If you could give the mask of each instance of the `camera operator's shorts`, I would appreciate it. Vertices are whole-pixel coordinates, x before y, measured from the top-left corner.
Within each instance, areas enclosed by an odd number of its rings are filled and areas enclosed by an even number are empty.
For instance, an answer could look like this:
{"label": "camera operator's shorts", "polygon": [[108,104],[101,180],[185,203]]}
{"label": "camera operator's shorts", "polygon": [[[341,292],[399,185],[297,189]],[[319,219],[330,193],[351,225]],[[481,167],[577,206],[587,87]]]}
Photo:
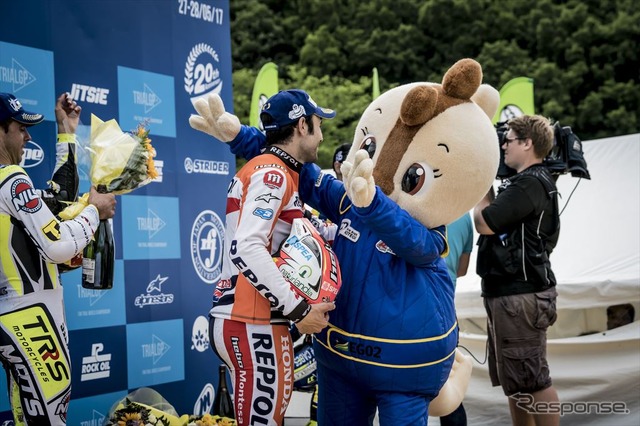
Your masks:
{"label": "camera operator's shorts", "polygon": [[555,287],[539,292],[488,298],[483,299],[488,316],[488,351],[489,373],[493,386],[501,385],[506,396],[521,392],[531,393],[548,388],[552,383],[549,373],[549,368],[546,357],[547,330],[556,320],[556,303],[557,293]]}

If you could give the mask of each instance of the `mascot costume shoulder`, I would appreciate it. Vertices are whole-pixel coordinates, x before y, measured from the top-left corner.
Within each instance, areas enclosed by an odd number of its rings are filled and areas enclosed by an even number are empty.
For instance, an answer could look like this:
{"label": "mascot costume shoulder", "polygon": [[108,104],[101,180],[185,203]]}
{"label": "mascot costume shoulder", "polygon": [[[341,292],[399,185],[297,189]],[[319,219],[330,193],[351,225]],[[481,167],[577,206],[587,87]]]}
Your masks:
{"label": "mascot costume shoulder", "polygon": [[[319,395],[318,420],[321,425],[370,425],[377,409],[381,425],[424,425],[428,415],[444,415],[457,407],[464,394],[470,373],[470,361],[456,351],[458,337],[453,288],[443,257],[447,254],[446,225],[470,210],[486,193],[495,179],[499,158],[497,136],[491,120],[499,104],[498,91],[482,82],[482,69],[473,59],[461,59],[448,70],[441,83],[419,82],[396,87],[379,96],[366,108],[356,128],[351,150],[342,168],[344,183],[324,173],[314,164],[306,163],[300,176],[300,198],[340,227],[333,246],[342,268],[342,287],[336,301],[336,309],[330,313],[330,326],[316,336],[314,348],[318,363]],[[241,126],[236,116],[226,113],[219,96],[214,95],[195,103],[198,114],[190,118],[191,126],[230,144],[233,153],[251,157],[259,153],[265,138],[258,129]]]}

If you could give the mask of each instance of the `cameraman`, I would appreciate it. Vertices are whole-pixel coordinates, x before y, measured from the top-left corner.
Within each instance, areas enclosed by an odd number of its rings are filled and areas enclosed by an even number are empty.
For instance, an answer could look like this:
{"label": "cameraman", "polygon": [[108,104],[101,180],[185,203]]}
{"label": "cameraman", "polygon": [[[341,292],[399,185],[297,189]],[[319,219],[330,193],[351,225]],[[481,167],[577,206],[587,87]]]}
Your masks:
{"label": "cameraman", "polygon": [[[558,394],[552,385],[546,355],[546,331],[556,320],[556,281],[550,265],[549,256],[557,242],[559,234],[559,218],[556,185],[551,173],[542,163],[553,147],[554,135],[553,128],[546,118],[537,115],[525,116],[510,119],[502,145],[506,165],[516,170],[517,174],[502,181],[496,198],[492,189],[474,208],[474,223],[480,237],[476,272],[482,277],[482,294],[488,319],[489,372],[493,386],[501,385],[508,398],[513,425],[559,425],[559,414],[536,413],[526,409],[532,405],[531,397],[536,402],[558,402]],[[521,398],[527,399],[523,405]]]}

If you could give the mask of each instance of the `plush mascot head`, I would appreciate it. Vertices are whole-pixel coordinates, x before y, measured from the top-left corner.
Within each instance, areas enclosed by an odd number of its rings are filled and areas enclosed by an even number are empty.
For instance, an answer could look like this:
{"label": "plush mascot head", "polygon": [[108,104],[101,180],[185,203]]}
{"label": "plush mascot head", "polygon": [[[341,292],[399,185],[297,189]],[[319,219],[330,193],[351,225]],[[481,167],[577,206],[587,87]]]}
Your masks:
{"label": "plush mascot head", "polygon": [[462,59],[453,65],[444,76],[442,83],[411,83],[394,88],[379,96],[367,107],[357,126],[352,146],[346,161],[353,163],[356,151],[366,149],[374,163],[373,178],[383,192],[428,228],[450,223],[471,209],[487,192],[495,178],[499,162],[499,150],[497,134],[491,120],[499,104],[499,94],[494,88],[482,84],[482,67],[473,59]]}

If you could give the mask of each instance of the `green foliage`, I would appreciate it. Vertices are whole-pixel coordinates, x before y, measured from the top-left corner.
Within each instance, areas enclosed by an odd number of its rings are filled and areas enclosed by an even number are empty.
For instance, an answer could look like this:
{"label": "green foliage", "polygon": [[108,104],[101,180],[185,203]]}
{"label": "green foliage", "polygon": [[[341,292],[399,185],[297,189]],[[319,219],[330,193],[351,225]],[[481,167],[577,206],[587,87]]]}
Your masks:
{"label": "green foliage", "polygon": [[640,24],[640,8],[631,0],[368,0],[232,0],[230,4],[235,112],[247,124],[253,79],[264,62],[273,61],[280,67],[281,89],[298,87],[307,90],[319,104],[338,111],[337,118],[323,122],[324,141],[321,147],[320,165],[328,168],[334,147],[352,139],[358,118],[371,99],[371,74],[374,66],[379,70],[381,91],[399,84],[415,81],[441,81],[444,72],[458,59],[471,56],[483,64],[484,82],[499,89],[513,77],[526,76],[533,79],[536,112],[570,126],[584,140],[638,132],[640,112]]}

